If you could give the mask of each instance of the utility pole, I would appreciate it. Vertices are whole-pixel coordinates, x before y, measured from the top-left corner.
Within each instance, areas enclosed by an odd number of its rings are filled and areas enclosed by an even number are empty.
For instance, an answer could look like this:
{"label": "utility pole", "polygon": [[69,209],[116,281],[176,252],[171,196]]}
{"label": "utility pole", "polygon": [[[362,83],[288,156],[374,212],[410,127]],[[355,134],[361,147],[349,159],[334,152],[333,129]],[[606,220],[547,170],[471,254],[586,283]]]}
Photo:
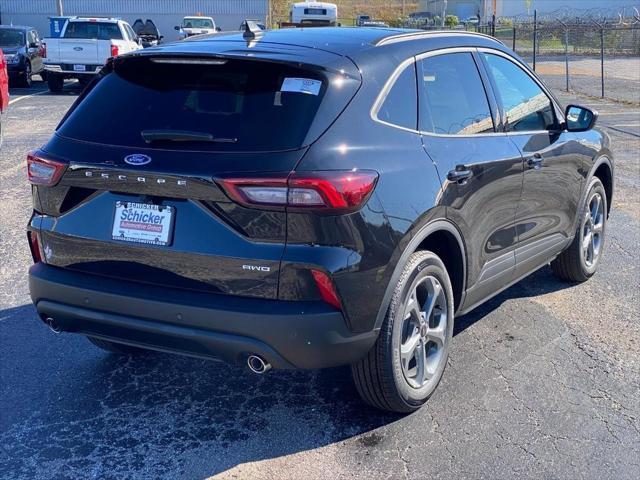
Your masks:
{"label": "utility pole", "polygon": [[444,0],[443,3],[442,23],[442,25],[443,29],[445,25],[445,20],[447,8],[447,0]]}
{"label": "utility pole", "polygon": [[56,0],[56,10],[57,16],[62,16],[64,15],[63,11],[63,7],[62,0]]}

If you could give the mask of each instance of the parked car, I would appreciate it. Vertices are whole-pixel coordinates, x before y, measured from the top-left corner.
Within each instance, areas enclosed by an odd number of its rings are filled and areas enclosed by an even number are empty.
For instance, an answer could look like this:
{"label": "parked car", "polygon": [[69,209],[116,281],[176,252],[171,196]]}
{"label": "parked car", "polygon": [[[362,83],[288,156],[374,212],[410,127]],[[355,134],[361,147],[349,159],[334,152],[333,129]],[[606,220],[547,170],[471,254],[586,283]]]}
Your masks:
{"label": "parked car", "polygon": [[148,18],[144,23],[141,19],[138,19],[133,23],[132,28],[140,40],[140,44],[145,48],[158,45],[164,37],[160,33],[154,22]]}
{"label": "parked car", "polygon": [[77,79],[82,83],[86,84],[93,78],[104,65],[108,58],[141,49],[137,36],[129,24],[121,20],[113,18],[70,17],[66,22],[59,38],[45,38],[46,50],[46,56],[44,60],[44,66],[47,72],[47,80],[50,91],[61,92],[65,79]]}
{"label": "parked car", "polygon": [[179,39],[182,40],[191,36],[205,34],[211,34],[222,31],[219,27],[217,27],[213,18],[212,17],[198,16],[188,16],[183,18],[183,20],[180,26],[175,26],[174,29],[178,31]]}
{"label": "parked car", "polygon": [[356,16],[356,26],[363,26],[364,23],[372,21],[371,15],[361,14]]}
{"label": "parked car", "polygon": [[40,39],[37,31],[33,27],[23,26],[14,26],[0,25],[0,48],[3,49],[8,67],[8,71],[12,84],[14,81],[17,86],[30,87],[32,83],[32,76],[35,74],[45,76],[43,61],[45,54],[44,47]]}
{"label": "parked car", "polygon": [[0,146],[2,145],[3,135],[2,115],[4,111],[8,108],[9,102],[9,96],[8,85],[9,81],[8,76],[7,65],[5,57],[2,49],[0,47]]}
{"label": "parked car", "polygon": [[389,30],[363,28],[274,29],[249,42],[252,31],[165,45],[113,59],[69,111],[48,143],[28,156],[28,174],[37,200],[27,232],[35,263],[29,270],[30,294],[40,316],[54,331],[77,332],[105,350],[130,355],[146,348],[246,364],[257,374],[273,368],[320,368],[351,364],[356,386],[366,402],[382,409],[405,412],[417,409],[431,396],[445,371],[455,319],[549,262],[560,279],[581,282],[594,275],[602,257],[613,189],[613,162],[607,135],[594,128],[597,113],[571,104],[564,111],[542,81],[511,51],[492,37],[472,33]]}

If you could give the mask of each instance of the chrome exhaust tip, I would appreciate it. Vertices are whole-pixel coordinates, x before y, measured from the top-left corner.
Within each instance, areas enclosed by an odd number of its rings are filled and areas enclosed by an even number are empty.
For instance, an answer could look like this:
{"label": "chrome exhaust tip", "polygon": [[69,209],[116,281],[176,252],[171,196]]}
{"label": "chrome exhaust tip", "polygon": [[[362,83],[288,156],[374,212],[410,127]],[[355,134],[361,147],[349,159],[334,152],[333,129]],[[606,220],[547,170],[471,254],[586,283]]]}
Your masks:
{"label": "chrome exhaust tip", "polygon": [[45,322],[53,333],[59,334],[62,330],[58,324],[53,318],[49,317],[45,318]]}
{"label": "chrome exhaust tip", "polygon": [[260,374],[264,374],[272,368],[271,364],[266,361],[259,356],[255,355],[249,355],[247,359],[247,363],[248,367],[253,373]]}

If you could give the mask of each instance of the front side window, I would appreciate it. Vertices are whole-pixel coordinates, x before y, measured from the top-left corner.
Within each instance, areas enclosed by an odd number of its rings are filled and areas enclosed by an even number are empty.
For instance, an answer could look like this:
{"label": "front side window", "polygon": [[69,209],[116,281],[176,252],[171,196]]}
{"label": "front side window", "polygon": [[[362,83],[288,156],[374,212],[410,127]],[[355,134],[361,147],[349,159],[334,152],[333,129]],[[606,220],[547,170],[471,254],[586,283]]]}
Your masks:
{"label": "front side window", "polygon": [[425,58],[418,62],[419,126],[422,132],[451,135],[468,135],[494,132],[494,123],[482,81],[471,53],[464,52],[438,55]]}
{"label": "front side window", "polygon": [[542,131],[551,129],[556,123],[552,102],[540,87],[523,69],[504,57],[492,54],[483,53],[497,88],[497,94],[500,98],[507,118],[506,127],[507,131]]}
{"label": "front side window", "polygon": [[382,121],[388,123],[413,130],[416,130],[417,120],[417,108],[416,85],[415,66],[412,64],[405,68],[398,77],[385,98],[377,113],[377,118]]}

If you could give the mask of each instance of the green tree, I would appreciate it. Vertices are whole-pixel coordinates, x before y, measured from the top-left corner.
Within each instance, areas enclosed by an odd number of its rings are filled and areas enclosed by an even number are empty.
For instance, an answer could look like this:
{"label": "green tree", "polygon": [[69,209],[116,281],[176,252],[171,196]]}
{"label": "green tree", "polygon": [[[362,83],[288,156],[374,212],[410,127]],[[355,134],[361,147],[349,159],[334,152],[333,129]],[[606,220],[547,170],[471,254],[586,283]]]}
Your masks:
{"label": "green tree", "polygon": [[455,15],[446,15],[445,20],[445,26],[449,27],[451,28],[456,26],[459,24],[459,20],[457,16]]}

